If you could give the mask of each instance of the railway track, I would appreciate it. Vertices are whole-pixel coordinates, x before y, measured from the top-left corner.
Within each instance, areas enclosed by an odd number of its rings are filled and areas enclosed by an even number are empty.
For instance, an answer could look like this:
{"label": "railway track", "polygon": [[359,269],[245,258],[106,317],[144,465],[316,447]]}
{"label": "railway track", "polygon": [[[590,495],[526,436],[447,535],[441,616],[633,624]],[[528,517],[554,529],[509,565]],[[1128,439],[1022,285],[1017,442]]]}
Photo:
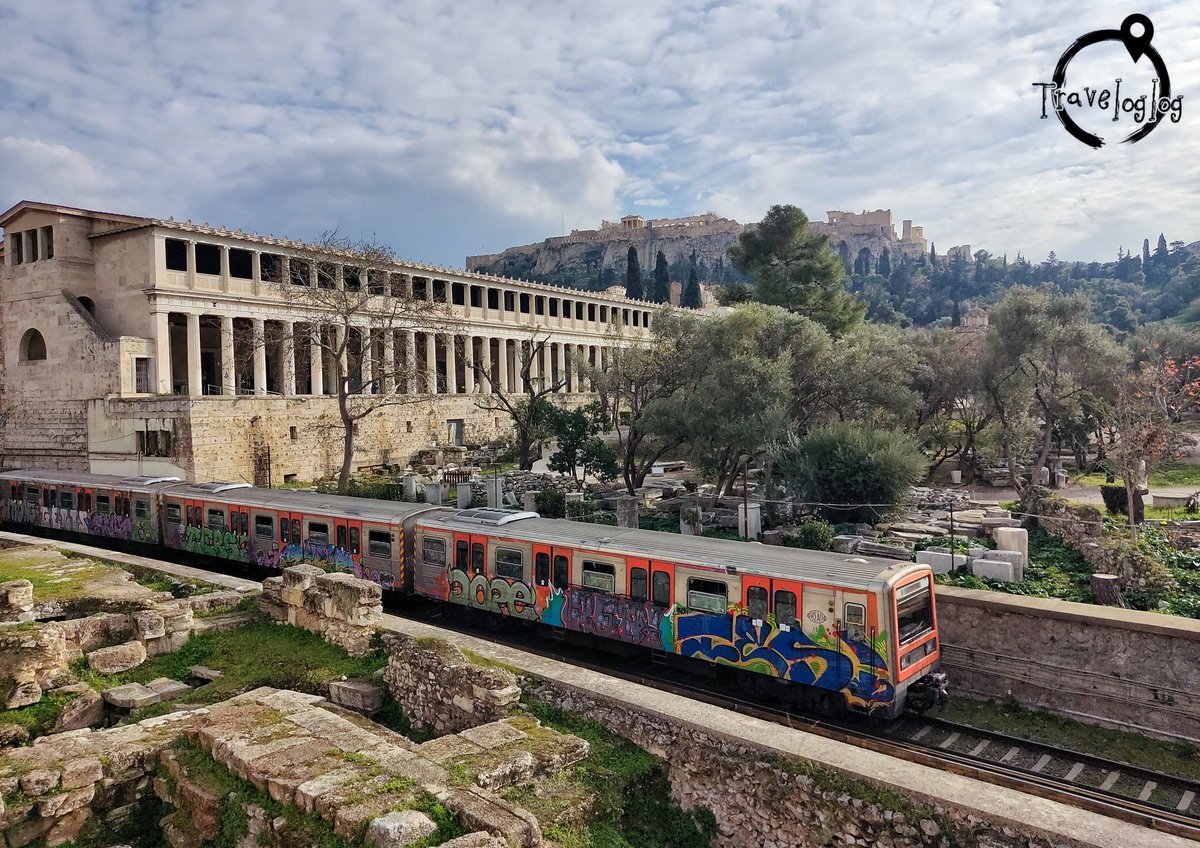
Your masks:
{"label": "railway track", "polygon": [[[702,677],[671,666],[647,663],[643,655],[636,658],[613,656],[568,643],[535,638],[527,633],[501,632],[445,619],[447,607],[418,597],[406,597],[384,608],[391,615],[472,635],[480,639],[585,668],[748,715],[910,761],[1072,805],[1171,834],[1200,841],[1200,783],[1123,763],[931,717],[906,717],[886,727],[874,727],[862,720],[821,717],[800,713],[782,705],[747,700]],[[191,555],[165,556],[159,550],[152,556],[217,573],[247,577],[246,568],[212,564]],[[48,540],[77,541],[59,534],[47,534]],[[93,538],[83,543],[96,547]]]}

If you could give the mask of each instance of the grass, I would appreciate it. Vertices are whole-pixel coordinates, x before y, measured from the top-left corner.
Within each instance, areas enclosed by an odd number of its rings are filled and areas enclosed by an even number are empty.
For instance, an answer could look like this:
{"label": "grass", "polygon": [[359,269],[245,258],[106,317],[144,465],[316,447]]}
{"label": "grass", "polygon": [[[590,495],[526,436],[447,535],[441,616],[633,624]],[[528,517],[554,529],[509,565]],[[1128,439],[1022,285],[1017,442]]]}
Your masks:
{"label": "grass", "polygon": [[[94,582],[111,573],[113,567],[93,561],[85,564],[79,560],[55,564],[39,558],[45,556],[44,550],[37,548],[17,548],[0,551],[0,582],[22,579],[32,582],[35,601],[52,600],[70,600],[88,596]],[[62,570],[62,575],[52,572]]]}
{"label": "grass", "polygon": [[[1162,463],[1148,473],[1148,484],[1151,489],[1158,487],[1193,487],[1200,492],[1200,465],[1177,462]],[[1071,486],[1099,486],[1108,481],[1105,472],[1093,472],[1070,479]]]}
{"label": "grass", "polygon": [[1082,723],[1050,711],[1028,709],[1012,701],[997,702],[956,696],[932,711],[932,715],[980,729],[998,731],[1020,738],[1053,745],[1082,753],[1097,755],[1194,781],[1200,781],[1200,755],[1194,745],[1167,742],[1131,732],[1108,729]]}
{"label": "grass", "polygon": [[65,706],[77,696],[74,692],[57,694],[45,695],[35,704],[17,709],[0,711],[0,724],[14,725],[24,728],[31,738],[43,735],[53,724]]}
{"label": "grass", "polygon": [[542,703],[528,703],[529,712],[549,728],[585,739],[591,747],[588,758],[564,772],[547,779],[552,783],[541,791],[534,785],[506,789],[504,796],[534,813],[542,824],[545,836],[564,848],[697,848],[711,844],[716,822],[709,810],[688,813],[671,800],[666,763],[598,724]]}
{"label": "grass", "polygon": [[[182,697],[182,703],[212,703],[260,686],[269,686],[312,693],[320,692],[329,680],[345,678],[369,678],[387,662],[383,652],[373,652],[361,658],[350,657],[344,650],[305,630],[256,618],[247,625],[228,631],[207,633],[194,637],[176,652],[155,657],[135,669],[115,675],[101,676],[87,667],[86,660],[76,661],[71,670],[97,690],[134,681],[144,683],[159,677],[189,680],[192,665],[204,665],[223,672],[223,676]],[[135,721],[148,716],[140,711],[135,714]]]}

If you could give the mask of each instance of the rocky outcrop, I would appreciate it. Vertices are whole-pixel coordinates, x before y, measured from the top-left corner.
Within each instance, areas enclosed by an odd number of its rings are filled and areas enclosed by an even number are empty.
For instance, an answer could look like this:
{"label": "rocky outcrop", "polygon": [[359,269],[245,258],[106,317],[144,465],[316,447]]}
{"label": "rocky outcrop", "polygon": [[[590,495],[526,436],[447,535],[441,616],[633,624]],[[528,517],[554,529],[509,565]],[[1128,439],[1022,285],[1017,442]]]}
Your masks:
{"label": "rocky outcrop", "polygon": [[270,617],[318,634],[341,647],[353,656],[362,656],[370,651],[372,638],[382,621],[382,591],[378,583],[357,578],[345,572],[327,573],[311,565],[298,565],[284,569],[281,576],[266,579],[258,602],[261,610]]}
{"label": "rocky outcrop", "polygon": [[432,730],[439,734],[454,733],[505,718],[516,709],[521,693],[516,677],[503,669],[482,667],[471,663],[457,648],[442,640],[420,641],[406,634],[388,634],[381,638],[390,656],[383,677],[389,691],[415,726]]}

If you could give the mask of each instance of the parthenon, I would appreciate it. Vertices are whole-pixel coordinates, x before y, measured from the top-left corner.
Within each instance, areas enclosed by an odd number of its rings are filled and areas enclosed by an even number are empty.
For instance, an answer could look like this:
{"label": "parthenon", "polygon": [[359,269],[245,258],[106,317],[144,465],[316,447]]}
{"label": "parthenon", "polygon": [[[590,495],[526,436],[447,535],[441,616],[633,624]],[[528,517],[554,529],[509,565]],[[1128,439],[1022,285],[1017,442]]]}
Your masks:
{"label": "parthenon", "polygon": [[[366,427],[356,464],[366,467],[402,461],[430,443],[494,439],[508,424],[477,402],[482,393],[519,391],[520,364],[535,337],[547,341],[529,376],[557,383],[566,403],[592,398],[582,366],[603,366],[616,345],[647,335],[655,304],[405,261],[366,264],[361,257],[281,239],[169,220],[119,215],[25,201],[0,215],[5,236],[0,281],[4,362],[8,363],[3,449],[7,463],[110,472],[170,473],[252,480],[312,479],[331,470],[327,450],[317,434],[328,427],[339,388],[331,374],[346,373],[350,392],[411,395],[414,403],[382,409]],[[387,327],[354,324],[338,370],[305,310],[288,298],[284,284],[367,289],[371,295],[426,306],[439,320],[424,321],[420,310]]]}

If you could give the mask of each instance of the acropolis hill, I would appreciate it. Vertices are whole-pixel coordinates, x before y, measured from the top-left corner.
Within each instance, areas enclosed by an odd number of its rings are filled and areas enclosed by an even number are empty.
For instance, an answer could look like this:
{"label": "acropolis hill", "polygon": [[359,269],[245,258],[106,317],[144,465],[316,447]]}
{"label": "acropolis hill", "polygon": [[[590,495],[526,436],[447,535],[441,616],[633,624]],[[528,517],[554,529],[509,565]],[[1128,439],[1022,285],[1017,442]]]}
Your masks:
{"label": "acropolis hill", "polygon": [[[636,246],[643,271],[653,268],[657,252],[662,251],[671,265],[673,279],[683,276],[678,271],[695,257],[702,281],[719,283],[727,269],[726,252],[742,231],[751,226],[710,212],[700,215],[677,218],[648,219],[630,214],[616,222],[602,221],[599,229],[574,230],[568,235],[550,237],[539,243],[507,248],[499,253],[466,257],[467,270],[520,278],[554,276],[582,287],[599,288],[622,280],[629,246]],[[899,235],[893,225],[891,209],[858,212],[828,211],[826,222],[812,221],[812,230],[829,236],[831,246],[851,268],[862,257],[873,270],[884,253],[894,260],[902,256],[915,257],[929,250],[922,228],[905,219]],[[970,257],[969,245],[950,249],[949,253],[963,250]]]}

